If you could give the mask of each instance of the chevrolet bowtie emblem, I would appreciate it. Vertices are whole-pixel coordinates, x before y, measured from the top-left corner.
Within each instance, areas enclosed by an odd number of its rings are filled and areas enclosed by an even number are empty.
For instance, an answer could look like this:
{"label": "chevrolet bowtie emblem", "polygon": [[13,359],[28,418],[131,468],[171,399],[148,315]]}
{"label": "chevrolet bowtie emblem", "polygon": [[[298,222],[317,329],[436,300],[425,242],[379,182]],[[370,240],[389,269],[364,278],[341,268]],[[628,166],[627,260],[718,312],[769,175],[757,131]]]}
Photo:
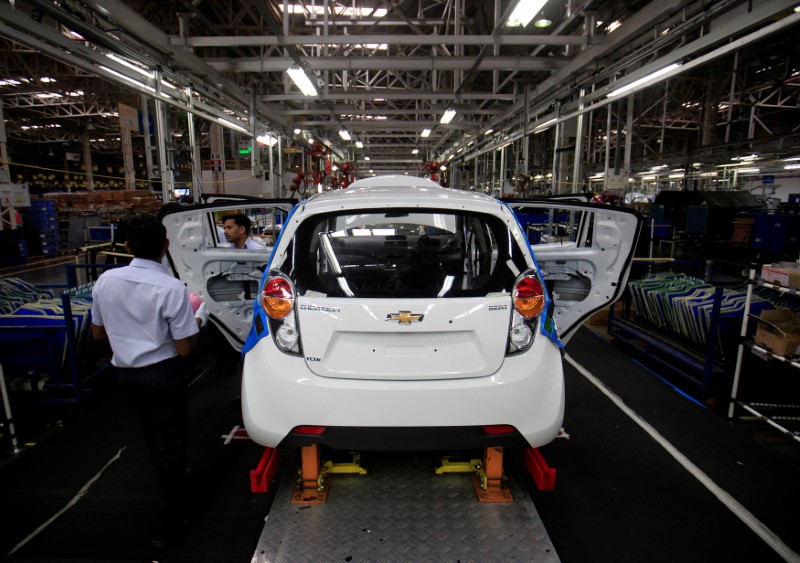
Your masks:
{"label": "chevrolet bowtie emblem", "polygon": [[400,311],[397,313],[387,314],[386,321],[397,321],[401,324],[409,324],[412,322],[420,322],[424,319],[424,314],[414,314],[409,311]]}

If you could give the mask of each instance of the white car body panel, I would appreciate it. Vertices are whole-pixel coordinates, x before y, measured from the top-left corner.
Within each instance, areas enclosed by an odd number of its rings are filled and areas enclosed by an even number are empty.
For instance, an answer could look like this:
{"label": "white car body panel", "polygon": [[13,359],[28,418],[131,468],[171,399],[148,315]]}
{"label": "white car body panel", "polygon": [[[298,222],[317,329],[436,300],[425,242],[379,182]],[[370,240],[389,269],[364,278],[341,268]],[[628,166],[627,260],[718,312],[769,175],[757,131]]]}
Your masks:
{"label": "white car body panel", "polygon": [[[393,208],[408,222],[422,221],[426,212],[433,223],[440,208],[443,229],[454,215],[495,218],[493,225],[503,225],[508,239],[505,246],[517,249],[515,262],[492,251],[491,270],[508,268],[506,277],[537,269],[553,291],[550,311],[562,340],[569,337],[586,317],[619,297],[623,289],[641,222],[637,214],[600,206],[562,201],[517,201],[507,204],[479,193],[445,189],[425,179],[396,176],[357,181],[347,189],[323,193],[297,205],[284,224],[267,268],[267,255],[211,246],[212,211],[273,206],[286,210],[286,202],[228,202],[170,213],[164,219],[172,245],[168,256],[175,271],[193,292],[205,299],[212,319],[236,349],[245,349],[242,377],[242,406],[244,422],[251,439],[267,447],[277,447],[300,426],[359,429],[367,434],[386,429],[478,428],[488,425],[512,425],[528,445],[538,447],[554,439],[563,420],[564,388],[560,342],[548,326],[545,313],[536,321],[533,342],[528,350],[508,355],[509,332],[514,318],[512,296],[508,289],[475,296],[448,296],[443,288],[439,297],[338,297],[311,289],[297,293],[292,313],[302,352],[299,356],[279,350],[254,290],[252,278],[266,269],[259,291],[272,270],[311,251],[293,246],[303,222],[381,216],[391,222]],[[559,241],[533,245],[531,256],[528,240],[515,214],[518,209],[545,213],[553,209],[581,219]],[[416,317],[413,322],[401,322],[402,314]]]}
{"label": "white car body panel", "polygon": [[[403,300],[399,309],[397,299],[370,299],[354,303],[353,299],[298,298],[298,319],[306,364],[309,370],[319,376],[353,379],[390,380],[410,380],[468,378],[491,375],[500,368],[505,355],[511,300],[509,294],[485,298],[435,300],[413,299]],[[387,320],[387,315],[398,314],[401,309],[424,316],[424,322],[402,324],[398,321]]]}
{"label": "white car body panel", "polygon": [[457,427],[493,424],[510,424],[516,427],[532,447],[539,447],[552,441],[561,428],[564,412],[564,387],[561,349],[549,339],[539,337],[527,353],[506,360],[500,370],[487,377],[444,380],[384,381],[314,377],[298,367],[298,360],[279,351],[265,338],[246,354],[242,382],[243,420],[249,436],[258,443],[268,447],[275,447],[298,425],[344,426],[368,429],[404,427]]}

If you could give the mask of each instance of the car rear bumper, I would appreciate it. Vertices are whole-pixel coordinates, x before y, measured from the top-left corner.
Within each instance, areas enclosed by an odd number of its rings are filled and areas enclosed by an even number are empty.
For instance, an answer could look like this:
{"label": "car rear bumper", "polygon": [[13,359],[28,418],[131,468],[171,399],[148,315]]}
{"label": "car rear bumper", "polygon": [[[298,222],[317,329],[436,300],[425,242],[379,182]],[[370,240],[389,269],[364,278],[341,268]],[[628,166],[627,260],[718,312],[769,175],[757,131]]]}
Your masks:
{"label": "car rear bumper", "polygon": [[[464,379],[396,381],[338,379],[317,376],[307,369],[303,358],[288,355],[277,350],[270,337],[265,337],[245,357],[242,379],[242,407],[245,426],[252,440],[267,447],[306,445],[317,441],[338,449],[423,450],[447,448],[480,448],[488,445],[541,446],[550,442],[561,428],[564,408],[564,388],[561,351],[551,340],[540,337],[526,353],[506,358],[500,370],[490,376]],[[487,425],[508,425],[516,428],[516,433],[487,435],[482,428]],[[325,432],[318,435],[298,434],[294,429],[305,425],[325,427]]]}
{"label": "car rear bumper", "polygon": [[315,443],[339,450],[382,451],[406,451],[455,450],[495,447],[527,447],[528,443],[522,435],[513,428],[511,432],[498,433],[492,432],[481,426],[472,427],[376,427],[367,428],[359,427],[323,427],[319,433],[306,433],[301,426],[290,433],[281,441],[280,446],[292,448],[307,446]]}

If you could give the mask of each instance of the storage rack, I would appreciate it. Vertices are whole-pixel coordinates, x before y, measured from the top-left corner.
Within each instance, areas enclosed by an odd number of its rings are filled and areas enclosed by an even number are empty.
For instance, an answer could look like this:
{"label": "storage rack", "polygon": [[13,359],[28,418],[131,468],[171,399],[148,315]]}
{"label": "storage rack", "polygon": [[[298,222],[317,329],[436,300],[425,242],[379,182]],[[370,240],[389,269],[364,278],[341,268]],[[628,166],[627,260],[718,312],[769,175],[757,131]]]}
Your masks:
{"label": "storage rack", "polygon": [[45,358],[40,366],[47,378],[47,383],[38,391],[32,381],[31,387],[38,403],[54,406],[79,407],[87,395],[97,390],[104,381],[106,375],[110,373],[110,364],[107,360],[98,366],[81,361],[76,322],[73,314],[71,296],[87,292],[87,287],[78,286],[77,270],[87,270],[87,275],[95,274],[100,270],[120,266],[116,264],[65,264],[68,282],[67,286],[45,286],[49,289],[64,289],[60,296],[63,315],[63,323],[44,326],[32,327],[0,326],[0,346],[6,354],[20,353],[27,354],[35,350]]}
{"label": "storage rack", "polygon": [[34,200],[25,212],[25,236],[28,244],[29,256],[46,256],[59,254],[60,248],[59,221],[55,203],[48,200]]}
{"label": "storage rack", "polygon": [[695,350],[681,344],[670,338],[665,338],[664,334],[649,329],[631,319],[629,297],[625,296],[622,317],[618,316],[610,309],[608,329],[609,335],[623,342],[673,374],[690,387],[697,390],[709,399],[713,399],[723,385],[727,388],[725,368],[715,360],[715,345],[719,328],[720,312],[724,289],[718,286],[715,290],[707,342],[703,351]]}
{"label": "storage rack", "polygon": [[[749,311],[754,286],[764,287],[781,294],[800,295],[797,289],[789,288],[762,281],[756,279],[756,270],[751,268],[749,277],[745,309],[740,336],[741,340],[739,344],[728,413],[728,418],[733,419],[736,405],[796,441],[800,443],[800,432],[791,430],[784,425],[785,422],[800,422],[800,404],[761,402],[746,402],[738,399],[744,353],[746,349],[758,357],[768,361],[775,361],[800,370],[800,364],[797,360],[774,354],[762,347],[757,345],[747,337],[748,331]],[[778,414],[767,414],[764,409],[773,409]]]}

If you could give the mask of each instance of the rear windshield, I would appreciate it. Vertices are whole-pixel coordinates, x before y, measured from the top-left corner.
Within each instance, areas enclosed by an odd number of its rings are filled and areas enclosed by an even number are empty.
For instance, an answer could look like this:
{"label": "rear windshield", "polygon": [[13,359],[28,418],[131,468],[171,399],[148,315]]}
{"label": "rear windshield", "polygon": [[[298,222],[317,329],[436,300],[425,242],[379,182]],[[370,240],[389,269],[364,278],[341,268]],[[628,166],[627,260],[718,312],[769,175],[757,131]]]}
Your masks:
{"label": "rear windshield", "polygon": [[469,213],[415,209],[411,210],[372,211],[322,215],[306,220],[299,228],[286,255],[288,259],[278,268],[294,278],[301,293],[311,290],[335,297],[452,297],[477,296],[500,291],[510,291],[517,274],[527,268],[523,253],[512,240],[504,223],[495,217]]}

